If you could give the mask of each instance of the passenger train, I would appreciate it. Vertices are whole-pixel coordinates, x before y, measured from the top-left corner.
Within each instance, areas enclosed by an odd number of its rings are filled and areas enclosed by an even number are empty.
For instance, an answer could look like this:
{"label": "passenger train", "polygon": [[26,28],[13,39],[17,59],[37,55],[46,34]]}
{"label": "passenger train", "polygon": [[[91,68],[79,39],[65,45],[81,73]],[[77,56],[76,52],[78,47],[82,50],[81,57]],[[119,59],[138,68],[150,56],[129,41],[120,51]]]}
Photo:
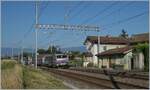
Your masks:
{"label": "passenger train", "polygon": [[48,55],[43,55],[42,60],[39,64],[40,65],[46,66],[49,67],[61,67],[68,66],[69,59],[67,55],[65,54],[46,54]]}

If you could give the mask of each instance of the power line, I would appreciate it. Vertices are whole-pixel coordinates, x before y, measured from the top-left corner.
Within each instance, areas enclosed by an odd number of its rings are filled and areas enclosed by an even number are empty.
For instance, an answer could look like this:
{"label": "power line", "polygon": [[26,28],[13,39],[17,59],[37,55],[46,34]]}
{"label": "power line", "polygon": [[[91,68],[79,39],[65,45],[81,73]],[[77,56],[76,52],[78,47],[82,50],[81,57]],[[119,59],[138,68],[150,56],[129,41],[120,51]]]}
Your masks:
{"label": "power line", "polygon": [[83,9],[84,11],[86,7],[87,9],[87,5],[88,7],[90,3],[89,3],[87,4],[86,4],[77,12],[71,17],[70,16],[70,20],[72,18],[78,17],[76,16],[80,15],[81,12],[82,14]]}
{"label": "power line", "polygon": [[79,7],[77,6],[79,6],[83,3],[85,2],[81,1],[74,6],[75,7],[70,8],[66,14],[68,17],[70,14],[71,13],[77,8]]}
{"label": "power line", "polygon": [[52,37],[50,36],[56,32],[49,32],[49,35],[43,40],[39,41],[39,43],[42,43],[50,37]]}
{"label": "power line", "polygon": [[[106,17],[110,16],[114,13],[120,11],[121,9],[128,8],[126,7],[130,5],[134,3],[133,2],[130,2],[128,3],[124,6],[120,7],[120,8],[109,13],[100,19],[100,21],[104,20]],[[99,19],[98,19],[93,22],[93,23],[97,22]]]}
{"label": "power line", "polygon": [[[32,30],[35,24],[35,18],[29,29],[23,36],[23,39],[18,42],[18,44],[24,41],[22,40],[26,37],[28,37],[26,36],[30,34],[28,33],[32,33],[30,32],[34,30]],[[41,11],[39,14],[38,20],[48,5],[50,3],[46,3],[46,5],[42,8],[41,8],[40,12]]]}
{"label": "power line", "polygon": [[108,10],[118,3],[116,0],[115,2],[111,4],[111,5],[107,7],[102,10],[101,10],[93,16],[92,16],[81,23],[83,24],[88,22],[94,18],[100,15]]}
{"label": "power line", "polygon": [[[78,9],[78,5],[79,7],[82,3],[83,5],[83,1],[80,2],[75,5],[75,6],[68,10],[67,14],[69,17],[70,13],[72,13],[77,7]],[[45,38],[48,39],[50,37],[48,36]],[[39,41],[42,42],[43,44],[43,41]]]}
{"label": "power line", "polygon": [[103,29],[107,29],[109,27],[112,27],[112,25],[115,25],[119,23],[123,23],[137,18],[146,14],[148,14],[148,11],[147,11],[140,13],[136,15],[123,19],[116,22],[111,23],[109,24],[103,25],[103,27],[107,27],[107,28],[103,28]]}

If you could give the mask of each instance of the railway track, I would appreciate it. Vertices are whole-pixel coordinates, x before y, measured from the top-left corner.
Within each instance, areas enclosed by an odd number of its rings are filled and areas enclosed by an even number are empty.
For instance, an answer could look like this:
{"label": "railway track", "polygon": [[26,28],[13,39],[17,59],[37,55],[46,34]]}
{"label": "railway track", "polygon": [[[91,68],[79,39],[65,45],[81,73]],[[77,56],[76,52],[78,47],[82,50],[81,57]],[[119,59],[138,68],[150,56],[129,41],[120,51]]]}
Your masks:
{"label": "railway track", "polygon": [[42,67],[42,69],[49,71],[53,73],[58,74],[63,76],[72,78],[80,80],[86,82],[100,86],[104,88],[111,89],[147,89],[149,88],[149,84],[148,82],[150,81],[142,79],[137,79],[125,78],[113,76],[109,74],[106,72],[104,72],[108,75],[103,74],[99,74],[86,72],[77,71],[73,70],[63,69],[54,69],[50,68]]}
{"label": "railway track", "polygon": [[[140,79],[149,80],[149,74],[145,73],[147,74],[140,74],[136,72],[131,72],[127,71],[129,72],[121,71],[116,71],[112,70],[114,71],[110,70],[107,70],[107,72],[113,76],[117,76],[125,78],[123,77],[128,78]],[[104,70],[96,69],[91,69],[77,68],[70,68],[70,70],[80,71],[85,72],[96,73],[101,74],[105,74]],[[143,73],[143,72],[142,71],[142,73]]]}

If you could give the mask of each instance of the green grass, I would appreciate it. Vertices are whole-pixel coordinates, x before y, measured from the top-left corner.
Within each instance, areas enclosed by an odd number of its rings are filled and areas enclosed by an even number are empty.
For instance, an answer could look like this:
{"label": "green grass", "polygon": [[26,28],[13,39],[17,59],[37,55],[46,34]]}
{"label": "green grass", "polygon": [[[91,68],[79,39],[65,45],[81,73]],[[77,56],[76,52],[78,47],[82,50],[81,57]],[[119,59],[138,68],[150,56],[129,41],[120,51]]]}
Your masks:
{"label": "green grass", "polygon": [[63,85],[61,81],[57,80],[55,79],[57,78],[55,78],[46,72],[45,72],[41,70],[36,70],[32,68],[26,67],[24,67],[24,85],[26,89],[64,89],[68,88],[64,85]]}
{"label": "green grass", "polygon": [[1,69],[7,69],[14,68],[14,67],[16,63],[16,61],[14,60],[2,60],[1,64],[2,62],[1,67]]}
{"label": "green grass", "polygon": [[40,70],[41,69],[36,69],[29,67],[23,66],[17,63],[16,61],[12,60],[3,60],[1,64],[2,68],[1,73],[1,82],[2,80],[1,84],[3,89],[67,89],[67,87],[61,82],[63,81],[58,80],[49,74],[48,72]]}

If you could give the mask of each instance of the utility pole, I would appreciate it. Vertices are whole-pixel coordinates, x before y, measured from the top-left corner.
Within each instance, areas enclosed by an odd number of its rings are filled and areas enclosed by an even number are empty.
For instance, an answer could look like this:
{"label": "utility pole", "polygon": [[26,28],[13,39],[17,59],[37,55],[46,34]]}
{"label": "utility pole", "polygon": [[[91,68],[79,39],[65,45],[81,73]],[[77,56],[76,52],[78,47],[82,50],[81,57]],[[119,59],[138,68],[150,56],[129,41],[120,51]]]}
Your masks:
{"label": "utility pole", "polygon": [[35,39],[36,47],[35,46],[36,50],[35,53],[36,51],[35,58],[35,66],[37,69],[37,30],[43,29],[42,30],[44,29],[49,30],[49,29],[54,30],[71,30],[86,31],[100,31],[98,26],[92,25],[75,25],[61,24],[39,24],[38,21],[38,4],[36,1],[36,11],[35,9],[36,13],[36,28],[35,32],[36,36],[36,41]]}
{"label": "utility pole", "polygon": [[32,62],[31,62],[33,65],[34,53],[34,46],[32,49]]}
{"label": "utility pole", "polygon": [[18,51],[18,63],[19,61],[19,49]]}
{"label": "utility pole", "polygon": [[12,49],[12,59],[14,59],[13,56],[13,46]]}
{"label": "utility pole", "polygon": [[[100,39],[99,30],[98,32],[98,37],[97,35],[98,41],[97,50],[97,54],[101,53],[100,52]],[[99,67],[99,57],[97,57],[98,59],[98,69]]]}
{"label": "utility pole", "polygon": [[21,64],[23,64],[23,47],[22,45],[21,52]]}
{"label": "utility pole", "polygon": [[[35,33],[36,37],[35,44],[36,42],[35,49],[35,68],[37,68],[37,32],[38,28],[36,28]],[[36,13],[36,22],[35,22],[37,26],[38,24],[38,0],[36,3],[36,11],[35,9]]]}

